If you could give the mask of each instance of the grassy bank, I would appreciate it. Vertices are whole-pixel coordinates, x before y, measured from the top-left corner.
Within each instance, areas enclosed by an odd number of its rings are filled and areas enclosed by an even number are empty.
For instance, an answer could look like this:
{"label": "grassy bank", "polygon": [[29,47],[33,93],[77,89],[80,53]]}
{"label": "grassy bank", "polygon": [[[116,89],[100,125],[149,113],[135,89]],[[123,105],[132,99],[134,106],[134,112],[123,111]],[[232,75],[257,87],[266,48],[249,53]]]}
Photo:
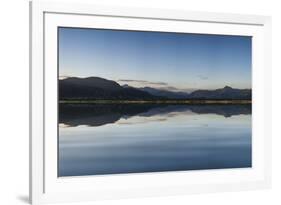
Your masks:
{"label": "grassy bank", "polygon": [[59,103],[70,104],[251,104],[251,100],[60,100]]}

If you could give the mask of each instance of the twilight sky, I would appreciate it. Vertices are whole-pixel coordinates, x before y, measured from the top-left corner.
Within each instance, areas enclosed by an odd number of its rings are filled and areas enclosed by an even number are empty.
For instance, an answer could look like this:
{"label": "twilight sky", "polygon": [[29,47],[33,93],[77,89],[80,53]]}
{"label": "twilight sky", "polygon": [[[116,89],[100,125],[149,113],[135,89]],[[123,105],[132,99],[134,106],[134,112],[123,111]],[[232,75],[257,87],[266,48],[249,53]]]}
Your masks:
{"label": "twilight sky", "polygon": [[59,74],[60,78],[69,77],[83,77],[96,76],[116,81],[122,85],[126,84],[137,87],[142,87],[147,86],[173,90],[189,91],[196,89],[214,89],[223,87],[227,85],[236,88],[251,88],[251,37],[241,36],[209,35],[156,32],[125,31],[93,29],[65,28],[59,28]]}

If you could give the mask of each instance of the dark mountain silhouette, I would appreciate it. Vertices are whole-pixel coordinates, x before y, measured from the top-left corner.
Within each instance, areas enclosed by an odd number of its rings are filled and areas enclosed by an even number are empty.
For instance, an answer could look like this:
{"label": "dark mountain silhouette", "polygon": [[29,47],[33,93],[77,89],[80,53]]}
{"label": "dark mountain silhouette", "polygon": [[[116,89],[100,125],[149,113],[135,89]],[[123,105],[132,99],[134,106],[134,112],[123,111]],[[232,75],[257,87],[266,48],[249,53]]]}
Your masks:
{"label": "dark mountain silhouette", "polygon": [[124,88],[114,81],[108,80],[101,78],[97,77],[79,78],[73,77],[68,79],[59,80],[59,96],[60,100],[69,99],[94,100],[98,99],[117,100],[124,100],[128,99],[133,100],[151,100],[156,98],[148,93],[135,88],[131,87]]}
{"label": "dark mountain silhouette", "polygon": [[238,100],[250,100],[252,95],[251,93],[251,89],[235,89],[228,86],[225,86],[225,87],[221,89],[211,90],[198,90],[191,93],[188,97],[188,98],[193,99],[221,99]]}
{"label": "dark mountain silhouette", "polygon": [[184,99],[188,98],[188,93],[182,92],[175,92],[166,90],[158,89],[149,87],[145,87],[143,88],[139,88],[140,90],[150,93],[152,95],[156,96],[163,97],[171,99]]}
{"label": "dark mountain silhouette", "polygon": [[198,90],[191,93],[190,94],[182,92],[176,92],[158,89],[149,87],[139,88],[135,88],[127,85],[121,86],[117,82],[97,77],[80,78],[74,77],[64,79],[59,81],[59,100],[69,100],[73,99],[86,100],[152,100],[171,99],[175,99],[179,100],[182,99],[223,100],[251,100],[251,89],[236,89],[226,86],[222,89],[210,90]]}

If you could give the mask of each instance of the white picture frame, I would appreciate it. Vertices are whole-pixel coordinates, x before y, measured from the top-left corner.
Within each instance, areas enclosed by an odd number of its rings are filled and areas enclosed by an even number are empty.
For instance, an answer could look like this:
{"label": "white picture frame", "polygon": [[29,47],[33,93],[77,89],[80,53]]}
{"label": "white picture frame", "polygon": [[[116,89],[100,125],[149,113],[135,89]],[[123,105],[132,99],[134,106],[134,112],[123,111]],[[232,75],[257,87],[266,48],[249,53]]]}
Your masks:
{"label": "white picture frame", "polygon": [[[256,189],[271,187],[271,18],[264,16],[229,14],[155,9],[111,7],[107,7],[88,4],[60,3],[37,1],[30,3],[30,134],[30,203],[39,204],[54,202],[68,202],[94,200],[183,194]],[[57,71],[56,67],[57,61],[57,40],[56,31],[59,26],[141,30],[181,32],[238,35],[246,35],[253,36],[253,66],[252,75],[253,85],[253,167],[249,169],[212,170],[198,171],[155,173],[101,176],[96,176],[61,178],[57,178],[57,151],[56,147],[57,129]]]}

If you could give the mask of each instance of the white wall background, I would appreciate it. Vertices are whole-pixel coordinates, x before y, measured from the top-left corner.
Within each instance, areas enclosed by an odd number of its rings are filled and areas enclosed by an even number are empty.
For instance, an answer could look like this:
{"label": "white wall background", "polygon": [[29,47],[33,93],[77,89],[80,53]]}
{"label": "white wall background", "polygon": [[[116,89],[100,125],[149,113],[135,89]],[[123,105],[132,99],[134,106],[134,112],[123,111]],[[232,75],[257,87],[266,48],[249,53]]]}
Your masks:
{"label": "white wall background", "polygon": [[[7,205],[27,204],[28,198],[28,97],[28,44],[28,40],[29,36],[28,31],[29,24],[28,15],[28,0],[7,0],[0,3],[0,21],[1,25],[0,30],[0,97],[1,95],[0,104],[0,160],[1,164],[0,175],[0,204]],[[281,135],[279,122],[281,94],[280,90],[281,88],[281,53],[280,49],[281,27],[281,7],[278,0],[165,0],[104,0],[100,1],[92,0],[80,0],[80,2],[90,2],[108,5],[179,9],[206,11],[252,14],[271,15],[273,20],[273,120],[273,186],[271,190],[264,190],[243,192],[227,193],[208,194],[138,199],[132,199],[113,201],[108,201],[81,203],[80,204],[114,205],[149,204],[195,204],[199,205],[212,204],[220,205],[255,204],[267,204],[274,205],[281,204]]]}

